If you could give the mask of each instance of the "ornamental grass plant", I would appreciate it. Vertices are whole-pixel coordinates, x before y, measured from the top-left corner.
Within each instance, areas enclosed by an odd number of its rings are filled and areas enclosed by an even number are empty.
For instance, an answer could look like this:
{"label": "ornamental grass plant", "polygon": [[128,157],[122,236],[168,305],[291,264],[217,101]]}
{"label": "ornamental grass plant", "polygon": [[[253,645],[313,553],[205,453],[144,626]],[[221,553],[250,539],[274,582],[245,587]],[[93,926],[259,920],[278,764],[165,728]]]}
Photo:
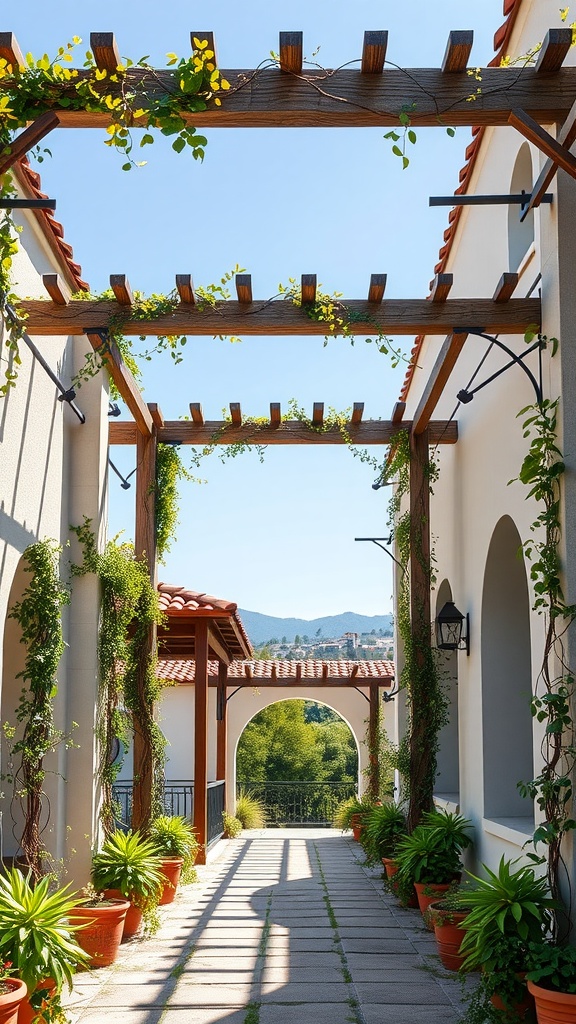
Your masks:
{"label": "ornamental grass plant", "polygon": [[260,829],[266,827],[267,821],[267,813],[264,801],[260,798],[240,789],[237,797],[235,814],[236,818],[240,821],[244,829]]}

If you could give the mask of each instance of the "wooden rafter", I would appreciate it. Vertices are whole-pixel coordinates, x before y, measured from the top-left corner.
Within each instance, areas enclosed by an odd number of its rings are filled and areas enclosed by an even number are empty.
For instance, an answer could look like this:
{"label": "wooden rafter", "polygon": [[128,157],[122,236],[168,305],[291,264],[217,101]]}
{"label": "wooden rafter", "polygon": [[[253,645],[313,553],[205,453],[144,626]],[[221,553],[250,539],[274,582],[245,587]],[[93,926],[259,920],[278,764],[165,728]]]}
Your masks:
{"label": "wooden rafter", "polygon": [[508,122],[514,127],[530,142],[538,148],[558,166],[564,170],[571,176],[576,178],[576,159],[565,146],[555,139],[532,117],[524,109],[515,109],[510,112]]}
{"label": "wooden rafter", "polygon": [[[522,221],[530,210],[539,206],[558,169],[558,165],[552,158],[548,158],[543,167],[533,187],[529,203],[521,215]],[[576,140],[576,101],[575,101],[558,135],[557,142],[568,151]]]}
{"label": "wooden rafter", "polygon": [[116,344],[106,339],[105,334],[94,331],[87,331],[87,337],[93,349],[101,355],[105,366],[118,391],[134,418],[135,423],[130,425],[135,426],[135,431],[145,436],[152,434],[154,422],[152,416],[130,371],[124,362],[121,354]]}
{"label": "wooden rafter", "polygon": [[[181,304],[174,312],[162,314],[151,320],[131,320],[127,304],[111,301],[71,301],[66,305],[38,300],[26,300],[20,303],[28,318],[27,323],[30,334],[39,336],[80,335],[126,316],[122,331],[129,336],[176,334],[200,336],[226,335],[325,336],[328,323],[309,318],[305,309],[287,301],[254,300],[250,303],[234,301],[218,302],[215,307]],[[392,335],[429,334],[448,334],[458,327],[481,326],[490,333],[523,334],[530,324],[540,324],[540,298],[513,298],[507,302],[496,302],[492,299],[462,298],[433,302],[423,299],[386,299],[379,303],[353,299],[341,299],[342,317],[349,309],[352,334],[369,337],[380,331]],[[311,282],[307,286],[306,295],[313,293]],[[342,334],[344,329],[336,327],[335,333]]]}
{"label": "wooden rafter", "polygon": [[[411,430],[412,421],[395,422],[380,420],[356,420],[353,412],[351,422],[346,425],[346,438],[336,426],[326,429],[315,429],[298,420],[280,422],[274,421],[264,425],[245,423],[238,425],[226,421],[165,421],[163,427],[156,428],[159,442],[202,446],[214,444],[226,445],[244,442],[249,444],[276,445],[306,444],[311,445],[334,445],[351,443],[363,446],[388,444],[401,430]],[[109,440],[112,445],[135,445],[138,430],[137,425],[131,421],[111,420],[109,424]],[[457,423],[452,421],[433,421],[428,425],[432,444],[455,444],[458,437]],[[317,414],[320,427],[320,407]],[[323,403],[315,403],[319,408]]]}
{"label": "wooden rafter", "polygon": [[467,337],[465,333],[451,334],[445,340],[429,378],[414,415],[412,429],[414,434],[420,434],[430,427],[431,417],[438,403]]}
{"label": "wooden rafter", "polygon": [[[552,29],[548,33],[535,68],[482,68],[482,87],[473,104],[467,101],[472,91],[466,67],[471,41],[471,32],[451,32],[441,67],[400,69],[385,67],[386,33],[382,31],[365,33],[362,50],[357,42],[358,68],[335,70],[302,69],[303,38],[301,32],[280,33],[280,67],[257,70],[221,70],[231,87],[229,91],[220,93],[222,107],[209,105],[207,111],[182,112],[186,121],[201,127],[361,126],[396,127],[399,113],[411,105],[410,121],[414,126],[461,125],[505,125],[513,108],[521,108],[542,125],[561,121],[567,116],[576,90],[576,68],[561,66],[566,50],[567,29]],[[125,86],[135,93],[135,106],[146,106],[145,94],[162,95],[173,90],[174,73],[166,69],[148,71],[134,67],[127,72]],[[112,69],[118,61],[118,49],[112,33],[92,33],[91,41],[98,66]],[[59,111],[62,127],[106,127],[110,121],[105,113],[71,110]],[[0,33],[0,55],[21,53],[12,33]],[[213,32],[192,33],[191,38],[206,38],[215,51]],[[79,78],[90,73],[79,69]]]}
{"label": "wooden rafter", "polygon": [[3,153],[0,157],[0,176],[6,172],[31,149],[37,145],[54,129],[60,125],[60,115],[54,111],[48,111],[39,117],[20,133],[11,143],[8,152]]}

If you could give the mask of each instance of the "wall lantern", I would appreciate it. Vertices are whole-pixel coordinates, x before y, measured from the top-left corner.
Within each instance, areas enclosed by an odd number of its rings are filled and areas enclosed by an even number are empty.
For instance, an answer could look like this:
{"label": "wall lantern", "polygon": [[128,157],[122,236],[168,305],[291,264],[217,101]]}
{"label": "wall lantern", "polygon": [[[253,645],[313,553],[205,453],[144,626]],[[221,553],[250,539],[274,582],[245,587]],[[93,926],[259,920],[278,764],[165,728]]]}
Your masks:
{"label": "wall lantern", "polygon": [[[468,656],[470,653],[470,636],[469,615],[464,616],[456,607],[454,603],[450,601],[443,606],[436,619],[436,627],[437,647],[442,650],[465,650]],[[462,635],[464,619],[466,623],[466,636]]]}

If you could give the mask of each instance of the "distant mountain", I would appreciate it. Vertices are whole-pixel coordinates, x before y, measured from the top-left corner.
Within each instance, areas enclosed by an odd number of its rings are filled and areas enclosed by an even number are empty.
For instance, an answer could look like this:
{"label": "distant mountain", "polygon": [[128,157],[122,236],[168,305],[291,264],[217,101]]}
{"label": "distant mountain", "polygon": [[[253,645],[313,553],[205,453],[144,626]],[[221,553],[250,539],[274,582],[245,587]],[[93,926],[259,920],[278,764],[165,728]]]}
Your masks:
{"label": "distant mountain", "polygon": [[301,638],[305,635],[314,640],[319,629],[322,631],[318,639],[338,638],[347,632],[370,633],[372,629],[381,629],[390,636],[392,632],[392,615],[368,616],[350,612],[308,620],[296,618],[282,618],[242,609],[237,609],[252,644],[258,646],[276,637],[279,642],[284,636],[290,644],[298,634]]}

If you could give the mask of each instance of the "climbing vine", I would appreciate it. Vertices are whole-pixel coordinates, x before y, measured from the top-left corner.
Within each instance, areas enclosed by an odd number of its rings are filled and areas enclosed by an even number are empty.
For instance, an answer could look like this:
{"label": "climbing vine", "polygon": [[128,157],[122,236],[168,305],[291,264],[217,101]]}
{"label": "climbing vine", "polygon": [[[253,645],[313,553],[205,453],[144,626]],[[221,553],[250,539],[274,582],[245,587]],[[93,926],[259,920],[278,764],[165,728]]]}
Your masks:
{"label": "climbing vine", "polygon": [[178,483],[181,479],[189,480],[194,479],[184,465],[178,449],[171,445],[159,443],[157,447],[155,520],[157,551],[157,557],[160,562],[164,562],[164,557],[171,549],[171,544],[174,537],[178,523],[179,506]]}
{"label": "climbing vine", "polygon": [[[153,800],[157,814],[160,810],[163,784],[165,739],[154,718],[154,706],[161,692],[161,684],[156,677],[156,658],[148,653],[147,639],[149,627],[161,620],[157,595],[150,581],[146,564],[136,559],[132,544],[110,540],[102,553],[98,551],[90,519],[85,518],[82,525],[72,528],[83,548],[83,563],[72,567],[74,577],[94,573],[97,577],[101,587],[99,633],[99,686],[97,716],[97,734],[99,742],[99,760],[97,772],[102,792],[100,818],[106,834],[114,830],[117,812],[113,797],[113,786],[121,767],[123,758],[117,755],[117,741],[125,748],[130,740],[134,718],[147,739],[152,766]],[[139,697],[136,678],[141,659],[146,659],[144,702]]]}
{"label": "climbing vine", "polygon": [[24,729],[19,739],[15,727],[5,724],[4,732],[11,746],[11,761],[17,762],[6,777],[14,786],[15,798],[23,805],[24,825],[20,842],[25,862],[36,879],[42,875],[45,852],[41,836],[47,822],[43,822],[44,784],[46,773],[44,758],[62,742],[71,746],[71,738],[54,726],[54,702],[58,692],[57,669],[65,647],[62,633],[61,610],[69,601],[69,593],[59,576],[59,557],[61,550],[54,540],[43,540],[30,545],[24,552],[25,571],[32,575],[20,601],[14,605],[8,615],[20,625],[22,642],[26,649],[25,666],[18,676],[24,684],[15,714],[16,720]]}

